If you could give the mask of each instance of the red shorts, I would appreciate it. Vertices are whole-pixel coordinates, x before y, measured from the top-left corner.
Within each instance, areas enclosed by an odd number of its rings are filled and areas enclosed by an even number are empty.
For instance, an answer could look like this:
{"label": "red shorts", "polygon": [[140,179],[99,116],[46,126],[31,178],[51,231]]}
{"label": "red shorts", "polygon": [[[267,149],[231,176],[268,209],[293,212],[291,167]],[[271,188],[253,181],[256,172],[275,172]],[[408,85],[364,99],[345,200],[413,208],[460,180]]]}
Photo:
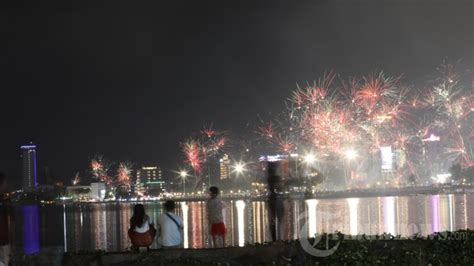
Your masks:
{"label": "red shorts", "polygon": [[226,228],[224,223],[222,222],[220,223],[212,224],[211,227],[211,234],[212,236],[221,235],[225,235],[226,233]]}

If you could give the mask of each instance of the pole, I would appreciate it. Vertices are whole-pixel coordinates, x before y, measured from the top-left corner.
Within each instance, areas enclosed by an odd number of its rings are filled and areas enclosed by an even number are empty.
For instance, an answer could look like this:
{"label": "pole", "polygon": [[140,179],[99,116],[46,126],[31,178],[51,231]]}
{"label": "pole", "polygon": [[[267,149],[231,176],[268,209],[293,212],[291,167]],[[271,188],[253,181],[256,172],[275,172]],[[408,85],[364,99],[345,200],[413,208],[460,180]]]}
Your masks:
{"label": "pole", "polygon": [[208,190],[211,186],[211,180],[210,175],[211,175],[210,171],[210,167],[208,164]]}
{"label": "pole", "polygon": [[185,193],[185,177],[183,177],[183,196]]}

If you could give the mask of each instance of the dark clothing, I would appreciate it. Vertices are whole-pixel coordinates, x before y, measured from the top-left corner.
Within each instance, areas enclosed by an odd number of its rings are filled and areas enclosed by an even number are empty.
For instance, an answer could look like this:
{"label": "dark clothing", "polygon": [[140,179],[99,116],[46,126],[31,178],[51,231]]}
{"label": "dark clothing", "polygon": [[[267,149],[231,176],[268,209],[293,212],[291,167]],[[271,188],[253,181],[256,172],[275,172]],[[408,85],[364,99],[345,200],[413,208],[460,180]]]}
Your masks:
{"label": "dark clothing", "polygon": [[9,235],[8,216],[8,212],[6,204],[0,203],[0,246],[9,244]]}
{"label": "dark clothing", "polygon": [[281,186],[281,179],[278,175],[274,174],[274,168],[271,173],[270,171],[267,178],[269,195],[268,201],[268,205],[269,223],[272,241],[276,241],[278,236],[276,232],[279,232],[280,225],[282,221],[283,213],[284,213],[283,200],[278,193],[282,191]]}
{"label": "dark clothing", "polygon": [[272,241],[276,241],[278,236],[277,232],[280,232],[279,228],[280,228],[284,212],[283,199],[279,197],[276,195],[270,195],[268,202],[269,225],[272,239]]}

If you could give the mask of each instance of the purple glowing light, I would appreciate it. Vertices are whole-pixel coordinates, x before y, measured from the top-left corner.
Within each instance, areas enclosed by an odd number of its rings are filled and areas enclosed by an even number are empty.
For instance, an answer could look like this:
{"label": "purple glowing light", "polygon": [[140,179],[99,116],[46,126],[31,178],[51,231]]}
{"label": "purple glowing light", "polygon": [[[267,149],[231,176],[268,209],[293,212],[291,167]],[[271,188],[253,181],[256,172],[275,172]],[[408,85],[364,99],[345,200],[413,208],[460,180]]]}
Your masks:
{"label": "purple glowing light", "polygon": [[440,223],[439,218],[439,195],[434,195],[432,196],[431,197],[432,221],[432,231],[434,232],[438,232],[440,231],[439,224]]}
{"label": "purple glowing light", "polygon": [[40,252],[39,231],[39,210],[37,205],[27,205],[21,207],[21,211],[23,215],[23,249],[26,254],[32,254]]}
{"label": "purple glowing light", "polygon": [[19,147],[22,149],[36,149],[36,145],[23,145]]}

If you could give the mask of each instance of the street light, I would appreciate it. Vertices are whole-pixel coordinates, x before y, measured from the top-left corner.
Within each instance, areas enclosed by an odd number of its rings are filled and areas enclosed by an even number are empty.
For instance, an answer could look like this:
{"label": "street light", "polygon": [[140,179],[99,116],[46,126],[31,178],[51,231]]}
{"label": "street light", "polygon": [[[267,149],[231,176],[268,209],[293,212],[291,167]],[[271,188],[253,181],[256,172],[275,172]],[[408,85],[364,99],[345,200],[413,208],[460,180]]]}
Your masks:
{"label": "street light", "polygon": [[311,164],[315,162],[316,160],[316,156],[314,154],[310,153],[309,153],[303,156],[303,162],[307,164]]}
{"label": "street light", "polygon": [[185,185],[186,177],[188,176],[188,172],[184,170],[182,170],[179,172],[179,176],[182,178],[183,184],[183,197],[185,193]]}
{"label": "street light", "polygon": [[238,175],[242,174],[245,170],[246,172],[245,164],[241,162],[237,162],[233,167],[233,171],[237,173]]}
{"label": "street light", "polygon": [[187,171],[183,170],[182,169],[179,173],[180,177],[184,179],[184,177],[185,179],[188,175]]}

